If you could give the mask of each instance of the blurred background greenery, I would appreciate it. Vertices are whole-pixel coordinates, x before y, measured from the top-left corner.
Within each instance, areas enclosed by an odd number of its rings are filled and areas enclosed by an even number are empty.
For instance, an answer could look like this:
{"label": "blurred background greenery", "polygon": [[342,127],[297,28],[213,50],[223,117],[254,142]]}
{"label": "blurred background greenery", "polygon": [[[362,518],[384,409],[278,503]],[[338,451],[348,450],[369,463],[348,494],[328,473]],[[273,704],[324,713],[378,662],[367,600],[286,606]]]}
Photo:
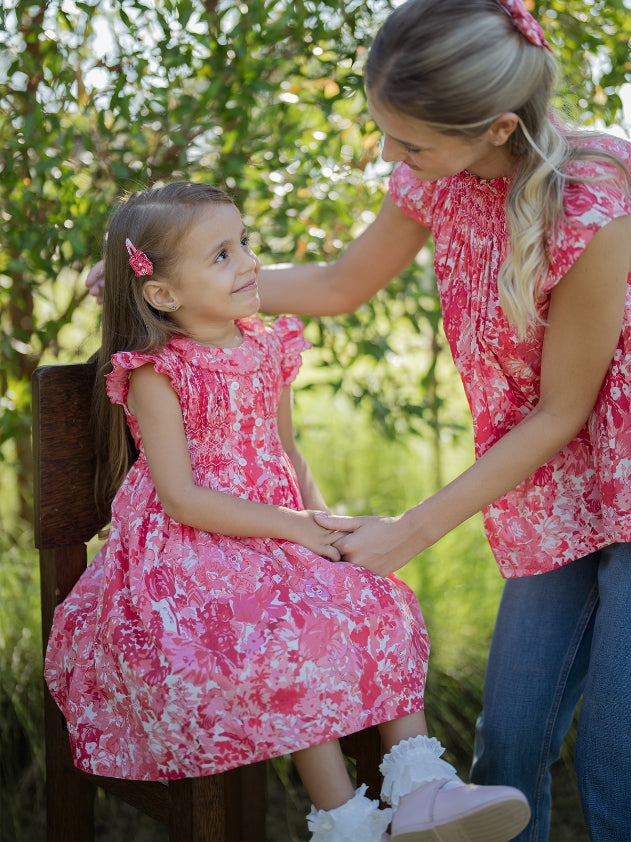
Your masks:
{"label": "blurred background greenery", "polygon": [[[378,163],[379,133],[369,117],[361,87],[362,62],[374,31],[395,3],[388,0],[229,1],[225,0],[92,0],[0,0],[0,489],[0,838],[7,841],[44,839],[41,646],[37,563],[32,534],[30,375],[38,364],[86,359],[98,346],[99,307],[84,289],[86,271],[98,258],[111,202],[120,192],[163,180],[187,178],[213,181],[232,192],[253,234],[253,244],[265,264],[333,256],[374,217],[386,186],[384,169]],[[306,332],[314,344],[297,384],[296,419],[301,445],[331,506],[339,512],[395,514],[430,493],[472,460],[468,410],[445,346],[429,253],[427,249],[390,287],[350,317],[309,321]],[[408,565],[403,575],[419,595],[433,642],[427,698],[430,729],[447,744],[451,759],[466,776],[481,695],[486,651],[502,583],[476,517]],[[620,89],[631,76],[629,8],[625,0],[550,0],[527,3],[544,24],[565,73],[557,105],[581,124],[619,125],[622,118]],[[281,759],[270,764],[270,840],[305,840],[306,800],[291,765]],[[585,839],[573,778],[571,737],[556,771],[553,841]],[[100,797],[98,839],[162,839],[158,828]]]}

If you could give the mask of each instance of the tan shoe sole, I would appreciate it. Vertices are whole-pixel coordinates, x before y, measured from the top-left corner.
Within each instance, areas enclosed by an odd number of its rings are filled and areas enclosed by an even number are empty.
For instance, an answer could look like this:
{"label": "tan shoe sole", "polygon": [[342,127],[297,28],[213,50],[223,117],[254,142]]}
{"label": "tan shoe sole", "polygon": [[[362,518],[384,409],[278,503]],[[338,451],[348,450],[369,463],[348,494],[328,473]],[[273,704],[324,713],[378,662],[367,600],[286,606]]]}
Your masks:
{"label": "tan shoe sole", "polygon": [[434,828],[402,832],[391,836],[391,842],[508,842],[524,829],[530,818],[530,808],[525,801],[514,799],[488,804],[468,815],[464,815]]}

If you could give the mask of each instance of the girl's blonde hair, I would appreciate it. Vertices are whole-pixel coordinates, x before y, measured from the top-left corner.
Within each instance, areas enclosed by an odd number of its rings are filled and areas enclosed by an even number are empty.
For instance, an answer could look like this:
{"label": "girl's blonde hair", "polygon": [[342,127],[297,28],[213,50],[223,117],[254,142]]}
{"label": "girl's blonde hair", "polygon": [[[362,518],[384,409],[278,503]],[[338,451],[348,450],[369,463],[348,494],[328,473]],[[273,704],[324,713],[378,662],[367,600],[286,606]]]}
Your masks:
{"label": "girl's blonde hair", "polygon": [[232,199],[221,190],[210,185],[187,182],[174,182],[164,186],[132,193],[122,199],[111,218],[104,244],[104,292],[101,339],[93,398],[93,420],[97,462],[95,493],[100,511],[107,515],[113,498],[134,458],[122,406],[111,404],[106,392],[105,375],[112,370],[111,357],[114,353],[125,351],[151,352],[166,344],[179,329],[168,315],[151,307],[142,295],[147,276],[136,277],[129,263],[126,239],[130,239],[136,248],[146,253],[153,265],[152,279],[175,277],[180,256],[180,246],[198,212],[212,203],[233,204]]}
{"label": "girl's blonde hair", "polygon": [[593,157],[615,164],[603,177],[613,177],[622,170],[629,186],[629,176],[619,160],[606,152],[581,148],[581,133],[562,132],[550,119],[550,102],[557,78],[556,62],[548,49],[531,43],[515,27],[510,16],[498,0],[409,0],[389,17],[376,35],[365,66],[365,83],[373,98],[446,134],[475,138],[483,135],[498,116],[511,111],[518,116],[518,125],[506,144],[509,152],[520,162],[507,198],[506,210],[511,249],[500,270],[498,280],[501,303],[507,317],[523,335],[529,324],[541,322],[537,309],[538,294],[548,268],[545,244],[563,212],[564,189],[568,180],[576,180],[563,172],[571,159]]}

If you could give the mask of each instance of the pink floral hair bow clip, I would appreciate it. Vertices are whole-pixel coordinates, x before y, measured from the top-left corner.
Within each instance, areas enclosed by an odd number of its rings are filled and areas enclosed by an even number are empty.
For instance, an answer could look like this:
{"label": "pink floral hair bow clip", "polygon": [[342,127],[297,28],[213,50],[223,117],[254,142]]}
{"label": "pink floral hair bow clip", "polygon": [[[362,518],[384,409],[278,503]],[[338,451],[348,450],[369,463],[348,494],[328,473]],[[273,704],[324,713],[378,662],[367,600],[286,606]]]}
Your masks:
{"label": "pink floral hair bow clip", "polygon": [[544,47],[551,51],[551,49],[546,39],[542,28],[538,22],[530,13],[522,0],[499,0],[500,4],[508,13],[511,17],[516,28],[533,44]]}
{"label": "pink floral hair bow clip", "polygon": [[153,275],[153,265],[151,261],[144,252],[135,247],[128,237],[125,242],[129,255],[129,263],[135,273],[136,277]]}

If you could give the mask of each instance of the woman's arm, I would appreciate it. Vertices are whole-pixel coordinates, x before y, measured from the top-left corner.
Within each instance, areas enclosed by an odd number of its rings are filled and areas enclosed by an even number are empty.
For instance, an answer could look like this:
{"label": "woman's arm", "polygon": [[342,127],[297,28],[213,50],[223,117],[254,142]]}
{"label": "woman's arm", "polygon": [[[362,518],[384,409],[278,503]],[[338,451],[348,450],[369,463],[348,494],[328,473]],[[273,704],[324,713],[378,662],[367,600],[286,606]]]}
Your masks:
{"label": "woman's arm", "polygon": [[333,261],[325,264],[309,263],[283,268],[261,269],[259,277],[262,310],[271,313],[291,313],[320,316],[351,312],[385,286],[405,268],[428,240],[430,232],[409,217],[395,205],[390,195],[386,193],[376,220]]}
{"label": "woman's arm", "polygon": [[196,485],[194,481],[179,400],[165,375],[159,374],[148,363],[131,373],[128,400],[129,409],[137,418],[152,479],[165,512],[176,521],[210,532],[238,537],[271,537],[299,543],[332,560],[339,560],[339,552],[330,544],[334,538],[326,529],[316,524],[310,511],[299,512],[285,507],[260,503]]}
{"label": "woman's arm", "polygon": [[539,403],[532,412],[488,450],[475,464],[442,489],[400,516],[393,518],[338,518],[317,515],[317,520],[330,528],[353,532],[335,542],[344,558],[385,575],[401,567],[412,557],[434,543],[459,524],[518,485],[573,439],[585,424],[594,406],[620,336],[629,273],[631,269],[631,216],[612,221],[597,233],[577,261],[552,292],[543,349]]}
{"label": "woman's arm", "polygon": [[292,400],[291,386],[286,386],[282,394],[278,412],[278,427],[280,439],[296,473],[303,502],[306,509],[327,512],[328,508],[314,479],[308,464],[296,446],[293,427],[291,406]]}

